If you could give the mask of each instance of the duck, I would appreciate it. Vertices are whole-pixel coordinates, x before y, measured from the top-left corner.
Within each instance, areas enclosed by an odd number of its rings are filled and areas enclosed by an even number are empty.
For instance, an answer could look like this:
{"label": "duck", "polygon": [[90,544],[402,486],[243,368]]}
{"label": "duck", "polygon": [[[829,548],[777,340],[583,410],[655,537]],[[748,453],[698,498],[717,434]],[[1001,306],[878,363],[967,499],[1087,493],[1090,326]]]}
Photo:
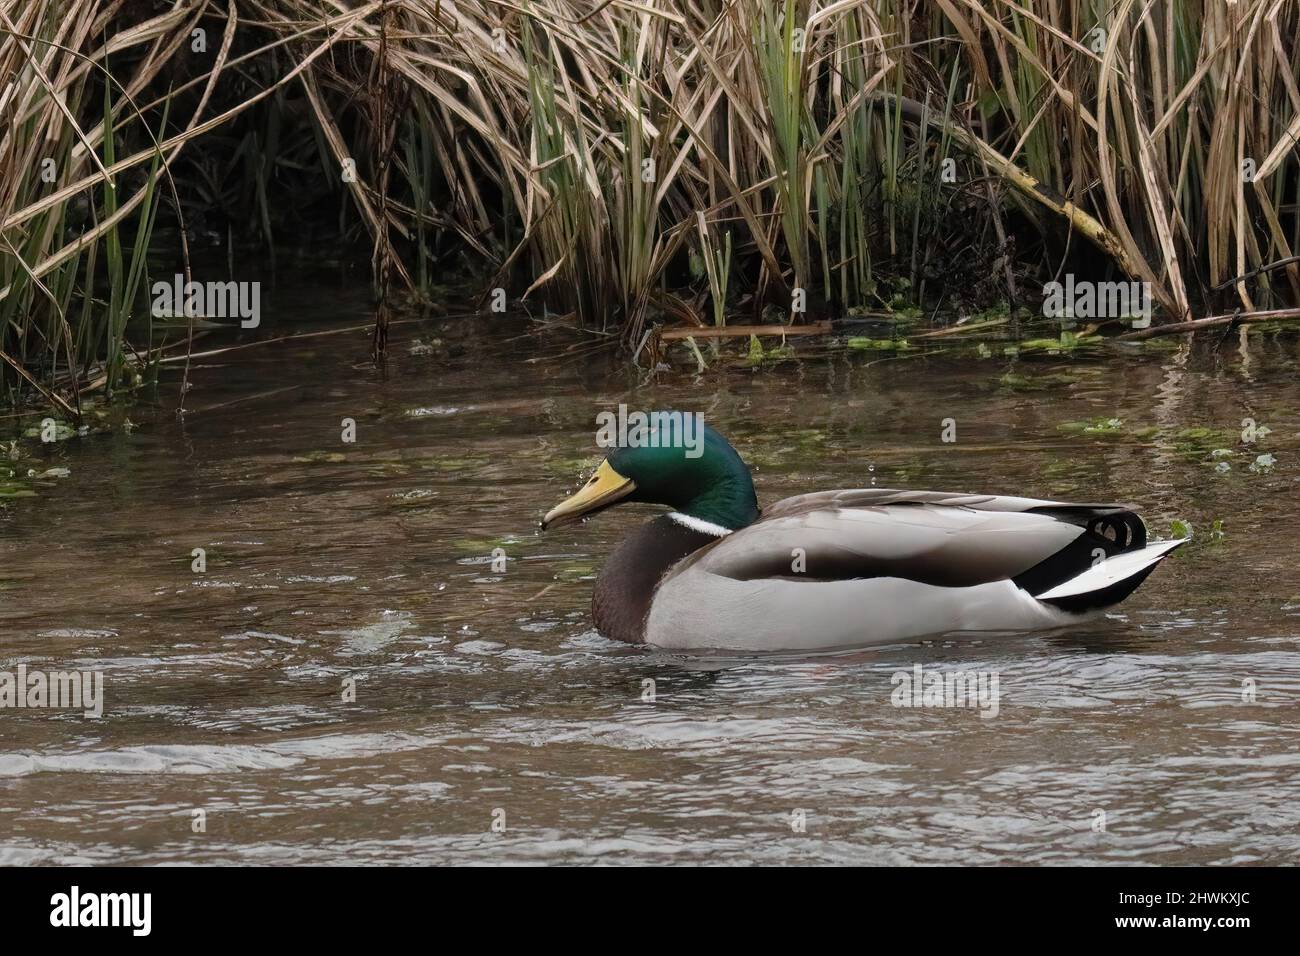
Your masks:
{"label": "duck", "polygon": [[750,468],[720,433],[704,423],[690,445],[679,434],[644,433],[638,443],[614,447],[578,491],[544,514],[542,531],[589,518],[616,505],[638,502],[671,508],[647,521],[625,538],[603,564],[594,586],[591,612],[596,629],[607,638],[676,651],[818,651],[903,643],[941,635],[1020,632],[1067,627],[1095,616],[1127,598],[1184,539],[1149,542],[1145,524],[1129,504],[1075,503],[1007,495],[868,488],[816,491],[785,498],[760,510]]}

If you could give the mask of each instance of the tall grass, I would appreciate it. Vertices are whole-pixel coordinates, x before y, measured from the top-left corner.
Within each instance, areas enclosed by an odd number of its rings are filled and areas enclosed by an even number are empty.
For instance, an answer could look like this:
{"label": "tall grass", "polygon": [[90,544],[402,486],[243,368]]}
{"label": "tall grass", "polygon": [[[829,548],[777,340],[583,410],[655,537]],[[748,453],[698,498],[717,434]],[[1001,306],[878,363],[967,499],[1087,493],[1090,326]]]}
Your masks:
{"label": "tall grass", "polygon": [[[788,314],[800,290],[817,310],[837,312],[905,295],[963,308],[969,275],[1014,247],[1016,260],[997,281],[1010,300],[1017,275],[1042,282],[1075,260],[1149,283],[1168,322],[1212,305],[1252,310],[1300,304],[1300,267],[1288,263],[1300,244],[1300,3],[1262,0],[940,0],[920,6],[895,0],[372,0],[242,0],[119,5],[102,0],[0,0],[0,159],[0,386],[42,388],[45,400],[74,407],[80,386],[122,384],[157,344],[144,305],[151,234],[181,210],[230,205],[223,182],[248,199],[260,242],[272,242],[278,205],[291,201],[286,179],[321,204],[347,200],[342,227],[369,235],[379,287],[435,295],[450,266],[470,262],[496,287],[638,344],[650,322],[720,323],[736,307]],[[210,34],[205,55],[191,50],[194,29]],[[44,158],[54,159],[55,182],[38,176]]]}

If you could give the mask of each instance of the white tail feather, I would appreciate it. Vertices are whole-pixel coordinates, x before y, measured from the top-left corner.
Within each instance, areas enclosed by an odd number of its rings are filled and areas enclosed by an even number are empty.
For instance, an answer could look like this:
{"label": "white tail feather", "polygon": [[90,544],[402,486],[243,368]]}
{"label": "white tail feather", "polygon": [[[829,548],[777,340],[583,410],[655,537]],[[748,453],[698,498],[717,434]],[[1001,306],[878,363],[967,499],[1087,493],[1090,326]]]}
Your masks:
{"label": "white tail feather", "polygon": [[1185,538],[1154,543],[1138,550],[1119,554],[1102,561],[1076,576],[1035,597],[1042,601],[1078,596],[1103,590],[1145,571],[1160,561],[1170,552],[1189,540]]}

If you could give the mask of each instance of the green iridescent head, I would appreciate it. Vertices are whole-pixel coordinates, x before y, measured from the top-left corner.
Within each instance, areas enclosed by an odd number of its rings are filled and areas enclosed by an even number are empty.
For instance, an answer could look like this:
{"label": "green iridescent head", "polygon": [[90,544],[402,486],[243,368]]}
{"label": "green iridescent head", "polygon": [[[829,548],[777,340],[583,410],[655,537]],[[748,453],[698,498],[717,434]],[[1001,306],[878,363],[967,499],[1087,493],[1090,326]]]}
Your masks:
{"label": "green iridescent head", "polygon": [[625,442],[615,447],[579,491],[546,514],[542,528],[585,517],[618,503],[630,501],[663,504],[680,513],[733,531],[750,524],[758,517],[758,504],[749,470],[735,450],[718,432],[694,419],[695,424],[684,427],[651,426],[638,433],[628,432]]}

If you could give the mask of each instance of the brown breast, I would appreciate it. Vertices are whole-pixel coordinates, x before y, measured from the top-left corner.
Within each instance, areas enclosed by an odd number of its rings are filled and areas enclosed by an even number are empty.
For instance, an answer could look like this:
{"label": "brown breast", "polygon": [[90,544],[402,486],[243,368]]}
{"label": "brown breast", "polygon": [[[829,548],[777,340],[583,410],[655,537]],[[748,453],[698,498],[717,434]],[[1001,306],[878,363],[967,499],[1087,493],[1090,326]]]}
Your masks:
{"label": "brown breast", "polygon": [[602,568],[593,593],[592,611],[596,628],[607,637],[632,643],[643,643],[645,620],[656,588],[666,572],[681,559],[718,539],[711,535],[684,526],[665,514],[642,525],[615,550]]}

